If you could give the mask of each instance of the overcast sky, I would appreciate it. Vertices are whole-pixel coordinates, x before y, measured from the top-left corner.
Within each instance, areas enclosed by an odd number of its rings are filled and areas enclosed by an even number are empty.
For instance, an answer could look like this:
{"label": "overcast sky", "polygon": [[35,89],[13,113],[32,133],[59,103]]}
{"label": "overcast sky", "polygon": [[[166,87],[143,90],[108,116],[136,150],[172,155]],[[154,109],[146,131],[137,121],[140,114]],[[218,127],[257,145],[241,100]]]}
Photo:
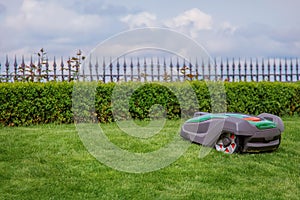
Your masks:
{"label": "overcast sky", "polygon": [[157,1],[143,0],[24,0],[0,0],[0,60],[1,64],[6,55],[13,57],[16,53],[17,57],[21,55],[29,56],[43,47],[48,52],[49,56],[67,57],[75,54],[76,50],[80,49],[87,54],[99,43],[111,36],[130,29],[153,26],[173,29],[185,34],[194,39],[204,47],[214,57],[298,57],[300,53],[300,0],[228,0],[224,1],[216,0],[189,0],[181,1],[161,0]]}

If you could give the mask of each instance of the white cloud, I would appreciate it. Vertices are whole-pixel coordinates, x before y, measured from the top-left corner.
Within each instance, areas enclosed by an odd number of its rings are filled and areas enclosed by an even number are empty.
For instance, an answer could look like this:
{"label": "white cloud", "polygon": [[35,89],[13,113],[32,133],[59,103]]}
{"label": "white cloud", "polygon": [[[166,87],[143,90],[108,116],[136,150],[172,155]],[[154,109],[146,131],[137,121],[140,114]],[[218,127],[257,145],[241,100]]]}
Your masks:
{"label": "white cloud", "polygon": [[60,6],[60,4],[49,1],[25,0],[27,1],[23,1],[20,11],[17,15],[12,15],[8,16],[5,23],[7,27],[17,30],[29,30],[32,32],[38,32],[46,34],[52,34],[54,33],[60,35],[74,32],[81,32],[85,30],[91,30],[100,25],[102,20],[99,16],[95,15],[79,15],[74,11]]}
{"label": "white cloud", "polygon": [[126,16],[121,18],[120,20],[128,25],[130,29],[142,27],[152,27],[156,25],[156,19],[157,21],[156,15],[153,14],[148,12],[139,12],[141,13],[134,14],[130,14]]}
{"label": "white cloud", "polygon": [[235,33],[235,32],[238,28],[238,27],[231,24],[230,22],[226,21],[222,23],[220,28],[223,34],[231,35]]}
{"label": "white cloud", "polygon": [[203,12],[197,8],[193,8],[193,9],[186,11],[183,13],[170,20],[166,20],[165,24],[167,27],[175,29],[188,34],[189,35],[194,38],[197,37],[199,31],[204,30],[211,30],[213,25],[213,21],[212,16],[209,15]]}
{"label": "white cloud", "polygon": [[14,7],[14,13],[10,9],[0,21],[0,30],[7,30],[1,33],[0,50],[1,55],[9,54],[11,56],[15,54],[24,55],[26,50],[29,55],[41,48],[44,47],[47,52],[61,56],[68,56],[73,54],[76,49],[82,49],[84,48],[89,51],[99,42],[103,39],[103,34],[107,34],[112,29],[104,29],[103,27],[107,26],[109,19],[97,14],[81,13],[71,7],[66,6],[57,1],[24,0],[22,2]]}

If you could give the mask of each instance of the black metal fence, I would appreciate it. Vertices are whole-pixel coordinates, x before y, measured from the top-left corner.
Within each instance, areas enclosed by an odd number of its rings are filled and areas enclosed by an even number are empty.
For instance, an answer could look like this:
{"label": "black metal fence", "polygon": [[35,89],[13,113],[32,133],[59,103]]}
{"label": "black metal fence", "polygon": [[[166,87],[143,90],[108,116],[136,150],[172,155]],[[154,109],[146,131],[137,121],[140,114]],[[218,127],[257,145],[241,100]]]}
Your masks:
{"label": "black metal fence", "polygon": [[39,60],[35,64],[32,59],[26,62],[23,56],[19,61],[16,57],[12,59],[6,58],[4,63],[0,63],[0,82],[31,81],[37,82],[60,81],[85,80],[108,82],[149,81],[164,81],[166,82],[190,80],[213,80],[236,81],[271,81],[292,82],[299,81],[300,77],[300,70],[297,58],[282,59],[278,58],[266,59],[216,59],[205,61],[199,59],[189,60],[178,58],[129,58],[120,58],[113,61],[111,59],[103,58],[93,62],[89,61],[72,63],[70,59],[66,60],[62,58],[58,60],[54,56],[53,60]]}

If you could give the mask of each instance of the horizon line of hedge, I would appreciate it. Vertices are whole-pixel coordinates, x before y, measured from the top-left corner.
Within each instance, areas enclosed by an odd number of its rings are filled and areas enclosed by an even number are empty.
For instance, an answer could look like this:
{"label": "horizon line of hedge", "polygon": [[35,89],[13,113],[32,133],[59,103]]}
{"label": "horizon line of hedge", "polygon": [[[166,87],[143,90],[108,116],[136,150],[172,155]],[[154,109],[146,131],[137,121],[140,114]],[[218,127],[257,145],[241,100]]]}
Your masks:
{"label": "horizon line of hedge", "polygon": [[[89,116],[102,123],[110,122],[117,120],[132,118],[142,120],[165,115],[170,119],[175,119],[181,117],[186,114],[182,112],[182,101],[188,113],[189,112],[200,111],[208,112],[225,109],[228,112],[236,112],[257,115],[264,112],[270,113],[281,116],[300,114],[300,83],[266,82],[227,82],[221,83],[226,93],[222,94],[222,88],[214,89],[214,94],[210,94],[211,89],[205,81],[190,81],[188,86],[184,83],[179,82],[165,83],[138,83],[134,82],[130,83],[84,83],[85,87],[77,87],[78,83],[72,82],[58,82],[36,83],[23,82],[9,83],[0,83],[0,97],[1,101],[0,110],[0,124],[3,126],[18,126],[47,123],[74,123],[74,113],[76,113],[75,119],[79,121]],[[118,96],[120,102],[125,105],[129,103],[128,110],[121,108],[112,108],[112,96],[117,88]],[[198,103],[198,108],[188,107],[193,103],[191,99],[195,93]],[[92,88],[95,87],[95,92],[90,93],[90,89],[85,91],[85,88]],[[74,98],[81,103],[73,107]],[[78,93],[83,95],[76,94],[73,99],[73,93],[75,86]],[[115,119],[113,113],[116,109],[119,115]],[[173,92],[175,89],[177,94],[180,94],[180,101]],[[223,95],[221,99],[216,98],[212,95],[218,96],[220,94]],[[88,105],[91,98],[94,105]],[[153,106],[158,104],[164,109]],[[125,99],[130,93],[130,99]]]}

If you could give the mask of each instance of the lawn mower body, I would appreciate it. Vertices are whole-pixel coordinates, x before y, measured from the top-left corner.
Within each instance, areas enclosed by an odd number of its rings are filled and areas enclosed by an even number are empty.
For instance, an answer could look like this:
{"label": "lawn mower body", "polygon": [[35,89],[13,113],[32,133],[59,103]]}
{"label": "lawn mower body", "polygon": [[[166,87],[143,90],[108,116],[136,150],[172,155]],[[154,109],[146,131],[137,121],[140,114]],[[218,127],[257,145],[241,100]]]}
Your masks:
{"label": "lawn mower body", "polygon": [[221,113],[215,114],[199,112],[196,112],[193,118],[186,121],[181,128],[181,136],[186,139],[205,146],[215,147],[219,151],[223,151],[224,153],[245,152],[254,152],[271,151],[275,150],[279,147],[281,140],[281,134],[284,130],[284,126],[280,117],[271,114],[265,113],[255,116],[233,113]]}

